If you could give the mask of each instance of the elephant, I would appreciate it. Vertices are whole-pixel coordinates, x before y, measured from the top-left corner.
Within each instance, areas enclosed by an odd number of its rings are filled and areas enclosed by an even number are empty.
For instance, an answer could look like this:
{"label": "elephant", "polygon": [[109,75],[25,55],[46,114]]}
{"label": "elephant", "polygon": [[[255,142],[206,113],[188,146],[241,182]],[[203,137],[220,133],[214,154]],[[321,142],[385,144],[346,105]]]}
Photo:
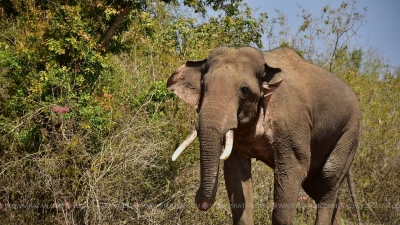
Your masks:
{"label": "elephant", "polygon": [[350,168],[359,143],[361,113],[357,98],[351,88],[335,75],[324,69],[308,62],[300,56],[292,48],[282,47],[264,52],[252,47],[219,47],[211,52],[207,59],[188,61],[174,72],[167,81],[168,89],[195,108],[197,113],[197,122],[192,133],[174,153],[172,160],[176,159],[189,144],[198,136],[200,144],[200,186],[196,194],[195,203],[200,210],[205,211],[212,207],[216,197],[220,160],[224,160],[223,167],[226,188],[231,208],[233,224],[254,224],[253,191],[251,169],[251,159],[260,160],[273,169],[274,181],[272,224],[293,224],[296,212],[296,204],[300,187],[317,203],[316,224],[340,224],[338,192],[345,177],[347,178],[357,210],[358,219],[361,224],[358,206],[356,201]]}

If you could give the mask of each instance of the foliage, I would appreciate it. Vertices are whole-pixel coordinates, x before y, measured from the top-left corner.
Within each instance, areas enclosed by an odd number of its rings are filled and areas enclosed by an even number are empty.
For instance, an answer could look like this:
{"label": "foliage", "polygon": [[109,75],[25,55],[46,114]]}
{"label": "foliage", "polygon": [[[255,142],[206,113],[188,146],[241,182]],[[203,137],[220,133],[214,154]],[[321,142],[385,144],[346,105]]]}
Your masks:
{"label": "foliage", "polygon": [[[173,95],[165,86],[166,78],[187,59],[200,59],[206,57],[214,47],[225,45],[248,45],[263,48],[262,33],[267,31],[269,48],[280,46],[294,47],[299,54],[315,63],[333,71],[353,88],[359,98],[363,115],[363,130],[360,148],[353,167],[363,219],[372,223],[397,223],[400,219],[399,211],[386,209],[400,204],[397,182],[400,178],[399,145],[399,81],[400,69],[387,65],[375,52],[366,51],[350,41],[363,21],[364,13],[357,12],[355,2],[341,4],[337,9],[327,6],[322,9],[322,19],[317,19],[300,7],[304,22],[294,34],[288,29],[285,15],[281,11],[278,18],[269,18],[266,12],[255,18],[248,5],[238,0],[139,1],[135,0],[105,1],[32,1],[9,0],[0,2],[0,213],[4,223],[41,224],[193,224],[202,221],[212,224],[224,224],[230,222],[230,211],[221,174],[216,206],[208,213],[200,213],[193,204],[195,191],[199,183],[199,165],[198,142],[190,147],[177,162],[171,162],[170,155],[195,125],[195,111]],[[256,211],[256,221],[270,221],[271,214],[273,173],[264,165],[254,161],[253,171]],[[296,224],[312,224],[315,211],[312,200],[306,199],[298,204]],[[207,14],[207,6],[217,11],[218,15],[205,18],[190,15],[192,11]],[[345,221],[352,221],[353,207],[346,207],[344,211]],[[340,194],[344,202],[350,202],[346,186]],[[321,49],[314,47],[318,38],[325,40]],[[387,190],[392,190],[393,194],[387,195]]]}
{"label": "foliage", "polygon": [[183,1],[184,5],[189,6],[193,8],[195,12],[199,12],[203,15],[205,15],[207,11],[207,7],[210,7],[215,11],[223,10],[227,16],[233,16],[238,13],[240,13],[239,7],[242,2],[242,0],[185,0]]}

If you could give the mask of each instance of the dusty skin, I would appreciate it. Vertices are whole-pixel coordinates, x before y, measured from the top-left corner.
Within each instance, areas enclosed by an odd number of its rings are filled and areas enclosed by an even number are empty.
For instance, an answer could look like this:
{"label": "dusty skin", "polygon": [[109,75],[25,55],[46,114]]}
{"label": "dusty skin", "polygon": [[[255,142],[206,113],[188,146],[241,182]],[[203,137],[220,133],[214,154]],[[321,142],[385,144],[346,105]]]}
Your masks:
{"label": "dusty skin", "polygon": [[[350,169],[358,144],[360,132],[360,110],[356,97],[350,88],[335,75],[302,59],[296,52],[288,48],[279,48],[264,53],[250,47],[235,48],[222,47],[213,51],[207,59],[195,61],[188,61],[169,77],[167,85],[170,90],[197,109],[198,115],[196,129],[200,144],[200,157],[201,181],[195,201],[200,210],[208,210],[215,201],[221,149],[228,138],[226,134],[233,134],[233,142],[231,154],[224,153],[224,174],[226,187],[231,205],[233,224],[253,224],[253,192],[251,176],[251,157],[262,161],[274,170],[274,201],[276,205],[273,210],[272,224],[293,224],[296,211],[295,207],[282,207],[295,205],[300,187],[318,204],[315,225],[340,224],[338,190],[346,176],[354,194]],[[180,149],[175,158],[184,150]]]}

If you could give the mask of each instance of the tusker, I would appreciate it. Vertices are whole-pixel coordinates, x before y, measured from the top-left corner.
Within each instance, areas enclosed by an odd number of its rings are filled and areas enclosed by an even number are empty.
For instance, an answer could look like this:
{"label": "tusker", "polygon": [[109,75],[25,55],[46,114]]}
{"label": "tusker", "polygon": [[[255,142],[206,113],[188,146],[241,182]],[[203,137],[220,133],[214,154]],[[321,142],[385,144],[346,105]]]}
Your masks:
{"label": "tusker", "polygon": [[[340,224],[338,192],[343,180],[347,177],[357,211],[359,222],[361,224],[359,211],[356,201],[350,168],[355,155],[359,140],[361,115],[357,99],[351,88],[333,74],[306,61],[290,48],[279,48],[265,52],[249,47],[222,47],[214,50],[207,59],[187,62],[176,70],[167,81],[167,87],[182,99],[194,107],[199,112],[195,129],[174,154],[172,159],[175,160],[190,143],[198,136],[200,143],[200,161],[201,181],[195,200],[200,210],[208,210],[215,201],[220,160],[224,160],[224,177],[232,212],[233,224],[253,224],[253,192],[251,176],[251,157],[262,161],[274,170],[274,207],[272,217],[272,224],[293,224],[296,212],[296,205],[298,193],[301,187],[318,204],[315,224]],[[233,207],[237,205],[244,207]]]}

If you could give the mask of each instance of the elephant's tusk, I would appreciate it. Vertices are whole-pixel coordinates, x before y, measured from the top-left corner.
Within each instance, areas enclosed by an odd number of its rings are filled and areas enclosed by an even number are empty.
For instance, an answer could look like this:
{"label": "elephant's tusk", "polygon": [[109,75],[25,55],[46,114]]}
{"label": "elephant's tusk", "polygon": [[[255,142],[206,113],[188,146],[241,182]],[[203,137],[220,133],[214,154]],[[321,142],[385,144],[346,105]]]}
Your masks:
{"label": "elephant's tusk", "polygon": [[172,156],[172,161],[175,161],[184,150],[196,139],[197,135],[197,131],[194,129],[192,132],[186,139],[176,150]]}
{"label": "elephant's tusk", "polygon": [[233,130],[229,130],[226,134],[225,139],[225,147],[223,152],[221,156],[220,157],[221,160],[224,160],[228,159],[232,151],[233,146],[233,142],[234,132]]}

